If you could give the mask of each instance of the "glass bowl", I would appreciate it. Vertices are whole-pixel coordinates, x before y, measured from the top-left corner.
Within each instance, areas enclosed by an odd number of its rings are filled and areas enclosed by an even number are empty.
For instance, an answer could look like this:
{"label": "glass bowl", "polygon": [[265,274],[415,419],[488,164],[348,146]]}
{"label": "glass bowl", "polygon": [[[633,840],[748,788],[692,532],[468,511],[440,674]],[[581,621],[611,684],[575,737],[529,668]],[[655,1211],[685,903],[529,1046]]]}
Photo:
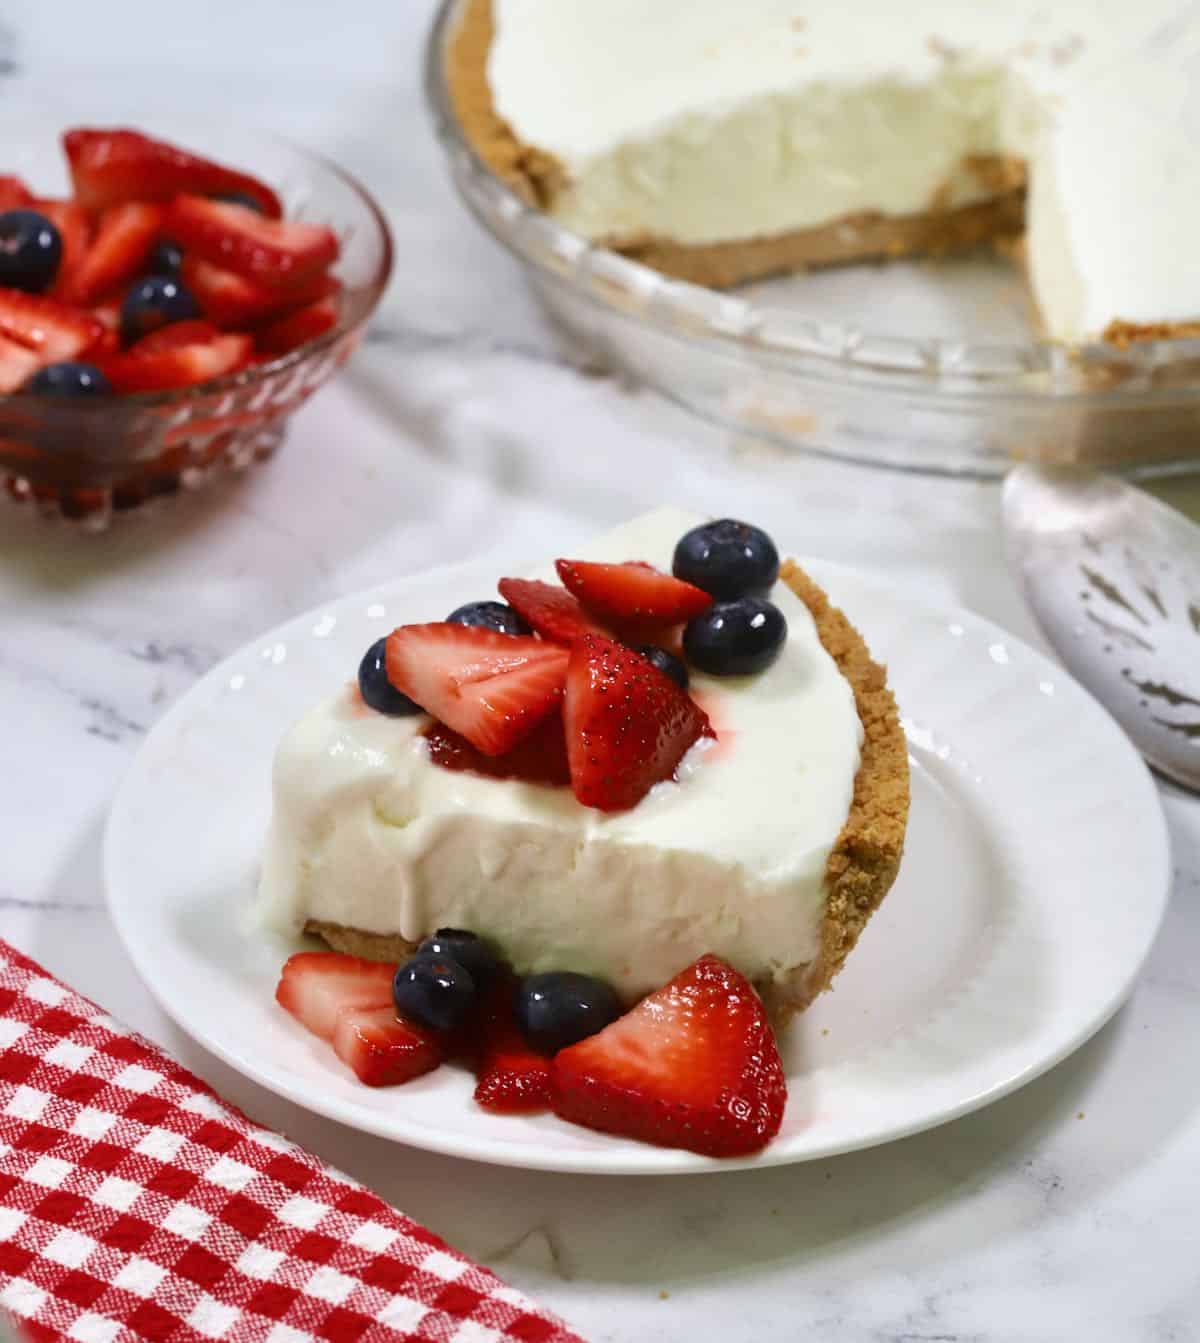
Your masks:
{"label": "glass bowl", "polygon": [[[283,441],[289,416],[335,373],[354,350],[387,284],[392,266],[392,243],[384,215],[366,190],[332,162],[283,140],[249,132],[244,127],[168,120],[156,116],[149,129],[157,136],[252,173],[272,185],[283,198],[286,216],[326,224],[338,233],[342,251],[333,272],[343,284],[338,325],[280,358],[185,389],[70,402],[21,393],[0,397],[0,485],[9,498],[100,531],[116,516],[269,458]],[[0,116],[5,171],[18,174],[41,196],[69,194],[67,171],[58,140],[61,126],[48,130],[38,118]]]}
{"label": "glass bowl", "polygon": [[707,419],[776,444],[880,466],[944,474],[1001,475],[1014,458],[1087,462],[1151,472],[1194,468],[1200,457],[1200,340],[1157,340],[1120,348],[1102,343],[1076,348],[1029,337],[1027,295],[1018,269],[997,259],[850,267],[719,292],[675,280],[575,235],[517,196],[476,155],[457,122],[445,77],[444,51],[462,0],[444,0],[431,29],[426,52],[426,99],[456,187],[472,214],[523,264],[529,281],[548,313],[592,354],[641,379]]}

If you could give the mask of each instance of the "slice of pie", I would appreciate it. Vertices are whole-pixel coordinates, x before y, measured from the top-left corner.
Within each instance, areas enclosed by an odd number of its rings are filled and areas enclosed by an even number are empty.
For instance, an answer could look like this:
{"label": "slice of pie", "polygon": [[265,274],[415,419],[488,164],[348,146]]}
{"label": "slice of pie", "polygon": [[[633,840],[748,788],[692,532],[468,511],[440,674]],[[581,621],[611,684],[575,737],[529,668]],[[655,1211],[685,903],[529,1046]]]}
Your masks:
{"label": "slice of pie", "polygon": [[466,0],[446,55],[449,86],[461,125],[482,160],[566,227],[671,275],[719,288],[802,267],[951,249],[1025,235],[1022,253],[1045,332],[1061,341],[1200,333],[1200,272],[1191,263],[1200,209],[1200,14],[1177,0],[1010,1],[1002,5],[943,0],[864,6],[833,0],[571,0]]}
{"label": "slice of pie", "polygon": [[[780,1018],[804,1007],[829,984],[897,875],[910,801],[906,745],[891,692],[858,631],[796,564],[785,561],[765,597],[787,628],[746,662],[736,646],[720,647],[723,628],[706,592],[670,578],[677,542],[702,520],[666,509],[644,516],[601,539],[558,570],[569,587],[504,579],[501,589],[539,635],[472,631],[468,641],[457,623],[404,625],[389,639],[384,713],[373,709],[353,682],[313,710],[285,736],[275,760],[273,815],[260,891],[260,909],[278,928],[315,933],[337,950],[397,962],[433,931],[449,925],[486,937],[519,975],[565,969],[607,979],[628,1003],[658,988],[700,957],[715,953],[753,981]],[[646,641],[674,647],[676,660],[654,655],[680,677],[690,662],[687,690],[633,649]],[[399,691],[444,714],[441,724],[402,698]],[[680,617],[705,606],[680,639]],[[668,620],[649,640],[645,620]],[[697,619],[717,651],[698,643]],[[493,593],[463,592],[463,602],[479,602]]]}

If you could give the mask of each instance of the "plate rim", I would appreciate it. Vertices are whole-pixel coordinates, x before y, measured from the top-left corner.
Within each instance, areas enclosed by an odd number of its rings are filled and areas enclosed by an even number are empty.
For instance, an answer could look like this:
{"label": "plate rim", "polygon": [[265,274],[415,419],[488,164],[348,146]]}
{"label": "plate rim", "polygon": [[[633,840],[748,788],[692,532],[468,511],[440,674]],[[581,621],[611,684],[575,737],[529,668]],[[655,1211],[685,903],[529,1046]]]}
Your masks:
{"label": "plate rim", "polygon": [[1151,772],[1117,723],[1067,670],[1029,642],[965,607],[941,604],[890,584],[882,573],[816,557],[795,556],[795,561],[837,596],[837,582],[856,583],[931,618],[1000,639],[1047,668],[1093,704],[1111,731],[1114,749],[1122,749],[1149,802],[1147,820],[1154,820],[1157,869],[1144,889],[1157,893],[1158,905],[1137,955],[1083,1024],[1022,1069],[945,1107],[848,1141],[834,1138],[797,1152],[777,1143],[750,1157],[716,1159],[681,1150],[660,1147],[562,1150],[481,1137],[466,1137],[423,1126],[402,1136],[371,1111],[357,1112],[319,1089],[303,1088],[210,1031],[175,1002],[151,964],[152,948],[141,937],[133,909],[118,894],[117,848],[124,815],[150,742],[184,719],[213,683],[223,680],[262,645],[286,638],[284,633],[348,604],[370,603],[413,583],[451,582],[494,571],[495,556],[428,568],[329,598],[251,637],[197,680],[155,722],[121,775],[106,816],[102,849],[102,875],[107,910],[128,957],[157,1005],[189,1038],[252,1082],[304,1109],[340,1124],[418,1150],[499,1166],[556,1173],[629,1176],[715,1173],[802,1163],[880,1146],[950,1123],[999,1100],[1044,1075],[1083,1045],[1115,1015],[1131,994],[1160,933],[1171,896],[1171,845],[1162,799]]}

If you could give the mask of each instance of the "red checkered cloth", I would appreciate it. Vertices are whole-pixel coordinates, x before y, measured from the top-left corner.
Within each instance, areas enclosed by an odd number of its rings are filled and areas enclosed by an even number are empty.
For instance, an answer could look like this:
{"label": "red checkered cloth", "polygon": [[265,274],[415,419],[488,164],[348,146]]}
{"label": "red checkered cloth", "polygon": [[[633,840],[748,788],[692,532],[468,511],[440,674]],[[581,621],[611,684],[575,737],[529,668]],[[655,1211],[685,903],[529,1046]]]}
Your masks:
{"label": "red checkered cloth", "polygon": [[31,1337],[93,1343],[146,1339],[161,1343],[305,1343],[309,1340],[436,1340],[447,1343],[582,1343],[565,1325],[350,1179],[274,1132],[259,1127],[151,1043],[126,1029],[0,940],[0,1301]]}

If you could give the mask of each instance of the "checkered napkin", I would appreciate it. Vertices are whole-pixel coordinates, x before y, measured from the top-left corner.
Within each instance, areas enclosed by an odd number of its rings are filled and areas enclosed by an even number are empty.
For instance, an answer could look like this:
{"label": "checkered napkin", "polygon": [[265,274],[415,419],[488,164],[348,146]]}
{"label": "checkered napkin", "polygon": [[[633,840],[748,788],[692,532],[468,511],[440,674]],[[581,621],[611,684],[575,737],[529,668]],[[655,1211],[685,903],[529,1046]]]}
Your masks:
{"label": "checkered napkin", "polygon": [[152,1044],[129,1031],[0,940],[0,1300],[30,1338],[95,1343],[143,1339],[163,1343],[211,1341],[280,1343],[429,1340],[447,1343],[582,1343],[567,1327],[361,1186],[274,1132],[260,1128]]}

